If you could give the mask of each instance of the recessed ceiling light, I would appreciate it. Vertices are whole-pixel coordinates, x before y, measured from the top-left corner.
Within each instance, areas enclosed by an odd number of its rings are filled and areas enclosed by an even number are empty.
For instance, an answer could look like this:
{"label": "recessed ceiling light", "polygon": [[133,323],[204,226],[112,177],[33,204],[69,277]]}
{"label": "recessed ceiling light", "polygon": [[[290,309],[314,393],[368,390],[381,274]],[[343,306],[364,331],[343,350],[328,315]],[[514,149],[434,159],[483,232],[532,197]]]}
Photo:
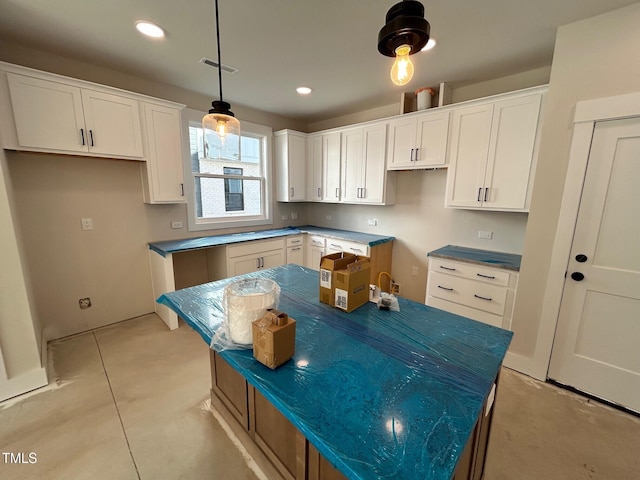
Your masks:
{"label": "recessed ceiling light", "polygon": [[162,28],[150,22],[141,20],[136,22],[136,27],[138,31],[147,36],[155,38],[161,38],[165,36],[164,32]]}
{"label": "recessed ceiling light", "polygon": [[309,87],[307,87],[301,86],[296,89],[297,93],[298,93],[302,95],[307,95],[311,93],[312,91],[313,90]]}
{"label": "recessed ceiling light", "polygon": [[430,37],[427,43],[422,49],[421,51],[426,51],[432,49],[436,44],[436,40],[432,37]]}

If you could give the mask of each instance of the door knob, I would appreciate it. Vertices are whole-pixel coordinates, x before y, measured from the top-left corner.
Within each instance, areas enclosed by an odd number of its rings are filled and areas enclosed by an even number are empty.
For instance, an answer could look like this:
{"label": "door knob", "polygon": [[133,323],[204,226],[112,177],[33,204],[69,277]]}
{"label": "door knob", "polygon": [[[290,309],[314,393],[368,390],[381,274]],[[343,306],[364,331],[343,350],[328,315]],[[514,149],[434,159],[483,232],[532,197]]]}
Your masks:
{"label": "door knob", "polygon": [[575,260],[580,263],[582,263],[586,262],[588,258],[586,255],[582,254],[578,254],[577,256],[576,254]]}
{"label": "door knob", "polygon": [[580,272],[574,272],[571,274],[571,278],[576,281],[582,281],[584,278],[584,274],[583,274]]}

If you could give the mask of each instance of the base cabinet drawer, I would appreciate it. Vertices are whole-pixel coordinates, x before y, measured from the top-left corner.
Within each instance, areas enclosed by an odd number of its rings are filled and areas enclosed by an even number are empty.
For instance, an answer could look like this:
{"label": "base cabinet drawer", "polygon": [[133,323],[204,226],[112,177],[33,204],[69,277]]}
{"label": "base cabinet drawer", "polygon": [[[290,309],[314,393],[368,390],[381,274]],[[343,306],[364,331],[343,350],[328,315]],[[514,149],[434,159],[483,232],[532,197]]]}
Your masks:
{"label": "base cabinet drawer", "polygon": [[507,288],[449,275],[442,274],[438,272],[432,272],[432,281],[429,286],[428,295],[464,305],[494,314],[502,316],[505,310],[505,303],[507,296]]}
{"label": "base cabinet drawer", "polygon": [[512,314],[518,278],[518,272],[510,270],[434,257],[429,257],[429,263],[425,304],[478,321],[502,328],[511,330]]}

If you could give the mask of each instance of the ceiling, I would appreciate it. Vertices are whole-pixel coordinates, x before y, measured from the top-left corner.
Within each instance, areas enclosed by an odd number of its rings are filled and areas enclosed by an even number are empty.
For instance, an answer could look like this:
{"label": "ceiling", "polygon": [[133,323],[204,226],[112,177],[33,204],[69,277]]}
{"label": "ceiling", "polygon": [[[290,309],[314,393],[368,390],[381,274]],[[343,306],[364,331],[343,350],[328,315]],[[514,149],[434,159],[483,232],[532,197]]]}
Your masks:
{"label": "ceiling", "polygon": [[[377,52],[377,35],[394,0],[219,0],[222,63],[238,69],[236,75],[223,74],[223,95],[227,101],[308,123],[399,101],[401,91],[412,91],[423,86],[436,86],[443,81],[457,87],[551,65],[556,27],[634,3],[634,0],[423,0],[432,35],[439,42],[433,50],[414,55],[415,73],[413,80],[404,87],[393,86],[388,75],[393,60]],[[213,100],[218,99],[217,70],[198,62],[203,56],[217,61],[214,0],[112,0],[101,2],[82,0],[0,0],[0,38],[5,40],[205,94]],[[150,20],[163,27],[168,35],[162,40],[150,40],[135,31],[134,22],[140,19]],[[313,87],[313,94],[305,97],[298,95],[294,89],[301,85]]]}

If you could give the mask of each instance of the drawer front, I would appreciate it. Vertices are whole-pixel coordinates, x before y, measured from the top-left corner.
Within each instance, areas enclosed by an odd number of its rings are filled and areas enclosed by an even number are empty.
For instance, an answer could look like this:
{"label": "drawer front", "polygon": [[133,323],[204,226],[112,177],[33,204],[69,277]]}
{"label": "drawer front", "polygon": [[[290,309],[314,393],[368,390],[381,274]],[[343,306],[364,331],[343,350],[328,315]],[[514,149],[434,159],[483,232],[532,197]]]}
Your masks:
{"label": "drawer front", "polygon": [[324,248],[325,246],[325,237],[310,235],[307,240],[307,244],[310,246],[315,247],[319,247]]}
{"label": "drawer front", "polygon": [[284,250],[285,242],[283,238],[264,241],[251,241],[236,245],[227,246],[227,256],[231,258],[239,256],[254,254],[280,249]]}
{"label": "drawer front", "polygon": [[504,315],[507,294],[507,288],[465,278],[431,271],[430,276],[428,295],[498,315]]}
{"label": "drawer front", "polygon": [[302,246],[303,244],[303,237],[301,236],[289,236],[291,237],[286,237],[286,245],[287,247],[298,246]]}
{"label": "drawer front", "polygon": [[369,256],[369,246],[365,244],[330,238],[326,238],[326,248],[328,253],[343,252],[354,253],[352,254],[358,255]]}
{"label": "drawer front", "polygon": [[463,277],[477,281],[483,282],[496,285],[509,286],[510,272],[500,269],[496,269],[474,264],[453,261],[437,258],[430,258],[429,261],[430,270],[436,272]]}

